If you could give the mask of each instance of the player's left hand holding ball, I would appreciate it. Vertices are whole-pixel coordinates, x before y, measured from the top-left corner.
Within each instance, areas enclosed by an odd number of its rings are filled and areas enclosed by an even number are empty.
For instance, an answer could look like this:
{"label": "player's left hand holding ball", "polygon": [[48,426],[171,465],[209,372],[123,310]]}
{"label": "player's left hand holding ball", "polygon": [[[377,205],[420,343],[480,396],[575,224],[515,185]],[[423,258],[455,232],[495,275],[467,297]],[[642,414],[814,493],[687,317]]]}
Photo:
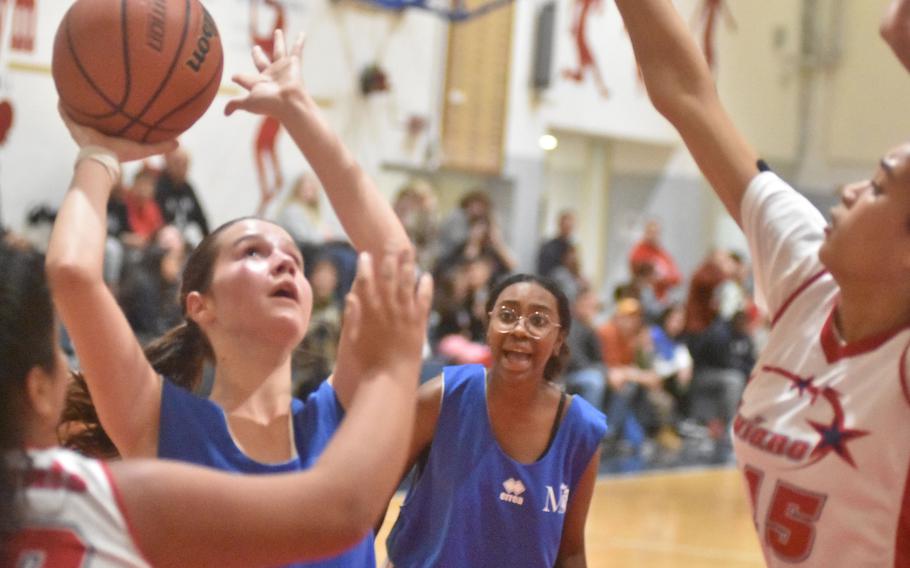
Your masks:
{"label": "player's left hand holding ball", "polygon": [[76,123],[58,103],[58,111],[71,136],[80,148],[93,147],[100,147],[112,152],[120,162],[126,162],[143,159],[152,156],[167,153],[177,148],[179,144],[175,139],[151,144],[145,144],[122,138],[118,138],[105,135],[91,128]]}

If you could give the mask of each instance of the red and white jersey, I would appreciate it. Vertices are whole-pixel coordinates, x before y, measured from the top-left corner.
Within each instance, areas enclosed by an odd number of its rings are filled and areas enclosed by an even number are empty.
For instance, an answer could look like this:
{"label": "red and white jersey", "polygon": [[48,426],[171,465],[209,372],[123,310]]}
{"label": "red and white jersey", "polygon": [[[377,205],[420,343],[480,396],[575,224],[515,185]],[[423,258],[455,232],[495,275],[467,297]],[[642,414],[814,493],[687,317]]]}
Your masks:
{"label": "red and white jersey", "polygon": [[769,339],[751,375],[733,426],[735,451],[749,490],[757,532],[768,566],[910,566],[910,494],[907,489],[910,464],[910,386],[907,375],[910,328],[905,327],[855,343],[843,344],[835,330],[833,314],[839,295],[838,285],[819,262],[817,253],[824,237],[825,221],[818,211],[803,197],[772,173],[761,173],[750,184],[742,204],[743,226],[749,241],[756,274],[757,299],[773,318]]}
{"label": "red and white jersey", "polygon": [[26,511],[25,528],[12,539],[13,566],[26,566],[32,568],[77,568],[148,567],[149,565],[136,546],[119,503],[119,499],[105,463],[60,448],[33,450],[28,453],[32,463],[26,479]]}

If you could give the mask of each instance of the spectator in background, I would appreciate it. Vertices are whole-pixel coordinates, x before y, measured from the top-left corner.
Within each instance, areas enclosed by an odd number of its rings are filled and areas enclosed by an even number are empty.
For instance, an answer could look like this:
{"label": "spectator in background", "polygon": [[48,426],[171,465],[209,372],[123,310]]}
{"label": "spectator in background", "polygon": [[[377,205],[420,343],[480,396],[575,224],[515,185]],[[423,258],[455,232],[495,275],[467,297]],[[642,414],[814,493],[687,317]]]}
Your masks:
{"label": "spectator in background", "polygon": [[178,229],[171,225],[166,225],[157,232],[147,247],[143,249],[137,261],[125,270],[119,286],[118,300],[129,323],[140,342],[145,344],[179,323],[182,319],[182,313],[178,298],[180,275],[188,253],[186,242]]}
{"label": "spectator in background", "polygon": [[459,202],[459,207],[451,212],[440,224],[438,238],[438,257],[443,258],[452,255],[454,251],[468,239],[471,223],[477,219],[490,217],[492,213],[492,205],[486,192],[480,189],[476,189],[465,194]]}
{"label": "spectator in background", "polygon": [[292,360],[292,369],[293,393],[299,398],[304,400],[333,370],[341,334],[343,305],[337,294],[339,279],[338,269],[329,257],[321,257],[314,262],[309,279],[313,294],[313,307],[306,335],[301,343],[295,350]]}
{"label": "spectator in background", "polygon": [[136,235],[140,243],[147,243],[152,236],[165,224],[163,218],[161,210],[155,199],[155,191],[157,176],[156,172],[150,168],[143,166],[135,175],[132,186],[127,194],[126,201],[127,216],[130,232]]}
{"label": "spectator in background", "polygon": [[607,385],[607,369],[604,362],[600,340],[595,329],[595,319],[601,308],[601,303],[594,291],[589,288],[583,288],[576,295],[572,307],[572,325],[567,340],[569,355],[565,377],[566,389],[578,394],[598,410],[603,410],[605,396]]}
{"label": "spectator in background", "polygon": [[617,286],[614,292],[614,298],[617,302],[625,298],[632,298],[639,301],[641,305],[645,322],[649,324],[657,323],[669,304],[657,298],[655,290],[656,282],[656,275],[653,265],[649,262],[644,261],[635,264],[632,268],[632,276],[629,282]]}
{"label": "spectator in background", "polygon": [[636,265],[646,262],[652,265],[654,272],[654,290],[656,297],[660,300],[664,300],[667,293],[681,282],[682,276],[673,258],[663,247],[660,242],[661,226],[657,220],[652,219],[646,223],[642,239],[634,245],[630,252],[629,257],[630,272],[634,274],[636,270]]}
{"label": "spectator in background", "polygon": [[325,241],[328,232],[321,217],[320,198],[321,185],[317,177],[309,170],[297,177],[286,197],[276,209],[274,213],[274,221],[290,233],[296,242],[312,245],[319,245]]}
{"label": "spectator in background", "polygon": [[465,364],[472,363],[489,364],[490,351],[485,341],[486,325],[485,306],[491,281],[492,267],[492,259],[483,256],[463,261],[444,273],[440,278],[435,307],[438,318],[434,333],[436,354],[455,364]]}
{"label": "spectator in background", "polygon": [[416,249],[418,265],[425,270],[431,270],[435,263],[438,225],[436,215],[436,200],[433,188],[426,180],[418,178],[410,181],[400,189],[393,203],[393,207]]}
{"label": "spectator in background", "polygon": [[571,243],[564,250],[559,265],[550,271],[549,277],[558,283],[568,298],[570,302],[574,302],[580,290],[588,286],[586,278],[582,275],[581,268],[576,245]]}
{"label": "spectator in background", "polygon": [[686,331],[690,334],[698,334],[708,327],[719,313],[719,296],[718,291],[721,287],[731,276],[733,266],[726,251],[718,250],[711,252],[707,257],[696,269],[691,276],[686,303]]}
{"label": "spectator in background", "polygon": [[685,341],[685,311],[682,304],[672,304],[663,311],[656,324],[650,326],[650,332],[653,349],[653,355],[651,367],[663,380],[665,388],[676,400],[676,407],[684,413],[687,406],[687,392],[693,376],[693,361]]}
{"label": "spectator in background", "polygon": [[209,224],[192,185],[188,182],[188,173],[190,162],[190,156],[184,148],[179,147],[174,150],[165,154],[164,168],[159,177],[155,189],[155,198],[161,210],[165,223],[174,225],[181,231],[188,242],[194,247],[203,238],[209,234]]}
{"label": "spectator in background", "polygon": [[473,219],[470,224],[467,238],[452,250],[450,254],[439,258],[434,273],[438,275],[448,267],[471,261],[478,258],[483,257],[492,262],[492,268],[491,281],[496,281],[513,271],[517,265],[517,261],[503,240],[498,226],[489,216],[484,216]]}
{"label": "spectator in background", "polygon": [[285,197],[273,212],[272,217],[277,224],[287,230],[301,250],[305,263],[305,268],[309,269],[309,265],[315,262],[318,255],[320,246],[325,242],[328,234],[327,228],[321,214],[320,199],[321,184],[316,176],[310,171],[304,171],[295,181]]}
{"label": "spectator in background", "polygon": [[664,388],[661,375],[649,368],[653,349],[648,329],[644,324],[641,306],[637,300],[627,298],[619,301],[611,319],[603,324],[598,330],[605,362],[608,368],[608,380],[611,391],[607,414],[615,437],[620,435],[630,411],[650,435],[656,435],[661,445],[668,449],[674,450],[678,448],[680,441],[671,428],[673,408],[672,400]]}
{"label": "spectator in background", "polygon": [[550,276],[551,272],[561,265],[565,252],[574,242],[573,234],[575,229],[576,219],[574,211],[570,210],[562,210],[559,215],[557,225],[557,235],[540,246],[537,261],[537,273],[542,276]]}

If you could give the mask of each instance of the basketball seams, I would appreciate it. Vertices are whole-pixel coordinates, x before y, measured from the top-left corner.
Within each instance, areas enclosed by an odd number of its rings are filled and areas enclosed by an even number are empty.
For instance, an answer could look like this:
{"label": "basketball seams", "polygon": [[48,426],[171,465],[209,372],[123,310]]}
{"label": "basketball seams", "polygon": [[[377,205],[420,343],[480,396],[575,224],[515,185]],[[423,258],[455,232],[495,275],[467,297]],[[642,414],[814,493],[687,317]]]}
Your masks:
{"label": "basketball seams", "polygon": [[[70,17],[73,10],[69,10],[66,15],[63,22],[68,50],[73,62],[88,85],[102,100],[112,107],[112,111],[108,114],[104,114],[92,118],[106,118],[115,115],[123,110],[113,100],[104,93],[91,77],[83,65],[79,57],[72,39],[70,25]],[[68,103],[64,105],[77,110]],[[79,110],[81,114],[88,115],[90,114]]]}
{"label": "basketball seams", "polygon": [[184,21],[180,39],[175,50],[173,59],[167,72],[160,82],[157,88],[137,116],[131,118],[130,122],[114,134],[118,136],[122,135],[139,121],[154,103],[163,91],[174,74],[174,70],[182,56],[182,51],[187,38],[191,19],[192,5],[190,0],[185,0]]}
{"label": "basketball seams", "polygon": [[[153,0],[147,12],[133,0],[76,0],[76,4],[62,18],[55,41],[52,69],[62,108],[77,122],[95,128],[104,133],[143,142],[153,142],[175,138],[200,118],[216,97],[224,67],[223,50],[215,23],[199,0]],[[211,58],[204,57],[210,50],[208,43],[196,45],[195,36],[199,30],[200,42],[211,41]],[[194,62],[192,73],[181,64],[188,56]]]}
{"label": "basketball seams", "polygon": [[128,0],[121,0],[121,27],[122,49],[124,72],[124,78],[125,82],[123,99],[121,101],[119,109],[124,110],[131,91],[131,70],[129,54],[128,29],[128,17],[127,8]]}
{"label": "basketball seams", "polygon": [[163,116],[156,122],[149,126],[149,130],[143,137],[143,141],[147,140],[148,136],[153,130],[164,131],[174,130],[176,129],[159,126],[169,118],[178,112],[184,109],[203,95],[211,88],[212,84],[220,78],[223,70],[224,63],[222,58],[216,70],[206,84],[198,91],[186,99],[179,105]]}

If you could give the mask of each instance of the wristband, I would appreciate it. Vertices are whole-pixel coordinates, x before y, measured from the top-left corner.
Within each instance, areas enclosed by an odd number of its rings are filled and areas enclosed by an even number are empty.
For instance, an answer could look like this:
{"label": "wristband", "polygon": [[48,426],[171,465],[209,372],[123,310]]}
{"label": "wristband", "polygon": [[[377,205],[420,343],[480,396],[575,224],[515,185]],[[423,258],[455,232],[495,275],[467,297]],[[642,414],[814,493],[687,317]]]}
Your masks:
{"label": "wristband", "polygon": [[121,178],[121,168],[119,160],[113,152],[103,147],[90,145],[81,148],[77,156],[74,167],[84,160],[88,159],[96,162],[104,166],[110,176],[113,183],[118,183]]}

